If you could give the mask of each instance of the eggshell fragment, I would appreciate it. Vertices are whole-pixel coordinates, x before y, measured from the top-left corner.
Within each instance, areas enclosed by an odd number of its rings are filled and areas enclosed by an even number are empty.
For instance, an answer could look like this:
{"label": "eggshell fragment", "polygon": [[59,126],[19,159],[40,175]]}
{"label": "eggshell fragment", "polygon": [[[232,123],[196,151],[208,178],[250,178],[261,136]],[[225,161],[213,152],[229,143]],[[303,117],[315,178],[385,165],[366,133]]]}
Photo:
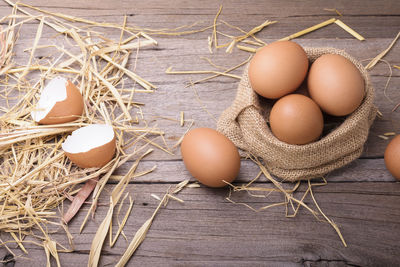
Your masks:
{"label": "eggshell fragment", "polygon": [[184,137],[181,146],[181,152],[184,163],[187,169],[198,181],[207,186],[212,187],[222,187],[227,185],[223,180],[230,183],[237,177],[240,169],[240,156],[236,147],[227,137],[213,129],[207,128],[198,128],[188,132]]}
{"label": "eggshell fragment", "polygon": [[250,83],[254,91],[265,98],[276,99],[293,92],[298,88],[305,78],[308,70],[309,61],[303,48],[295,42],[287,41],[278,41],[267,45],[259,50],[256,53],[250,62],[248,72]]}
{"label": "eggshell fragment", "polygon": [[311,66],[307,80],[310,96],[321,108],[325,112],[331,115],[338,116],[344,116],[350,114],[360,106],[364,96],[364,81],[359,71],[353,63],[341,55],[331,54],[325,54],[318,58]]}
{"label": "eggshell fragment", "polygon": [[114,156],[116,148],[116,142],[114,130],[111,125],[97,124],[86,126],[73,131],[71,135],[67,137],[66,141],[62,144],[62,148],[69,159],[78,166],[82,168],[102,167],[108,163]]}
{"label": "eggshell fragment", "polygon": [[311,99],[303,95],[297,94],[290,94],[279,99],[274,105],[271,110],[269,120],[272,133],[280,140],[289,144],[303,145],[309,143],[318,139],[322,133],[323,129],[323,116],[321,111],[317,104]]}
{"label": "eggshell fragment", "polygon": [[384,155],[384,159],[386,167],[389,171],[396,179],[400,180],[400,135],[397,135],[397,136],[393,138],[386,148]]}
{"label": "eggshell fragment", "polygon": [[56,77],[49,82],[43,89],[39,100],[35,108],[31,113],[32,119],[40,124],[59,124],[73,121],[79,118],[82,114],[84,105],[82,95],[76,86],[71,82],[61,77]]}

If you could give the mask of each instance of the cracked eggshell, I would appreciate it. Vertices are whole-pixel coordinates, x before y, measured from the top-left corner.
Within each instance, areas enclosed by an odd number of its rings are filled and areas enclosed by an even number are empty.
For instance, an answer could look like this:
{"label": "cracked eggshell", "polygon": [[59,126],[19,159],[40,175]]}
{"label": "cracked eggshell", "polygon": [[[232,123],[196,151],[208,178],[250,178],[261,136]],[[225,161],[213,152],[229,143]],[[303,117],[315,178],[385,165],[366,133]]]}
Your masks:
{"label": "cracked eggshell", "polygon": [[56,77],[49,82],[42,91],[40,98],[35,108],[31,113],[32,119],[41,124],[59,124],[73,121],[79,118],[83,112],[84,104],[82,96],[78,88],[71,82],[61,77]]}
{"label": "cracked eggshell", "polygon": [[82,168],[102,167],[108,163],[114,156],[116,148],[116,140],[114,131],[112,126],[101,124],[93,124],[78,129],[74,131],[67,138],[62,145],[62,148],[69,159],[78,166]]}

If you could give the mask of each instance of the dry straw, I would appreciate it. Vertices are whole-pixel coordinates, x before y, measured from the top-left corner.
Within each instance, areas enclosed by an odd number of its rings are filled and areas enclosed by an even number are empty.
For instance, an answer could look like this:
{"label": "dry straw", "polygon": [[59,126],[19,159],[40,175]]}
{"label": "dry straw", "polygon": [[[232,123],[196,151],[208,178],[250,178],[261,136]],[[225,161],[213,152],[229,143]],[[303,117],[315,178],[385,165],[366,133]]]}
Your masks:
{"label": "dry straw", "polygon": [[367,64],[365,68],[368,70],[370,70],[386,55],[391,49],[397,41],[398,40],[400,36],[400,31],[388,47],[380,53]]}
{"label": "dry straw", "polygon": [[[300,181],[296,182],[292,189],[285,189],[283,183],[276,180],[268,171],[265,167],[256,157],[250,156],[250,158],[260,169],[259,174],[252,180],[248,183],[240,186],[235,186],[228,183],[231,187],[231,191],[226,199],[232,203],[242,205],[256,212],[258,212],[278,206],[285,206],[286,213],[286,217],[295,217],[298,213],[300,207],[302,207],[309,211],[317,220],[321,220],[318,216],[322,216],[334,229],[338,235],[343,245],[347,248],[347,244],[345,241],[337,224],[327,217],[321,209],[316,200],[311,187],[326,185],[327,181],[322,176],[322,182],[317,182],[311,183],[311,179],[307,180],[307,189],[301,197],[300,200],[293,195],[300,188]],[[246,203],[232,201],[232,191],[235,192],[246,191],[251,197],[264,198],[268,198],[272,192],[276,192],[281,193],[284,197],[284,201],[271,204],[256,209]],[[253,186],[253,183],[257,181],[261,178],[261,173],[274,187],[257,186]],[[305,198],[310,195],[317,210],[315,210],[305,203]],[[293,213],[289,213],[291,209]]]}
{"label": "dry straw", "polygon": [[[239,31],[243,34],[235,37],[216,30],[219,24],[219,17],[222,11],[222,4],[214,18],[212,36],[208,36],[208,46],[210,53],[213,53],[213,48],[217,49],[226,47],[226,53],[232,53],[233,49],[235,46],[240,50],[252,53],[256,53],[259,48],[267,44],[254,35],[259,32],[269,25],[277,23],[279,21],[273,21],[267,20],[261,24],[246,32],[242,29],[236,26],[231,25],[223,20],[220,20],[221,22],[229,27]],[[173,70],[172,66],[168,67],[166,71],[167,74],[193,74],[197,75],[208,74],[212,74],[214,75],[198,80],[189,83],[188,86],[210,80],[220,76],[224,76],[236,79],[240,79],[240,76],[229,73],[245,64],[250,60],[250,58],[238,65],[228,69],[221,68],[221,67],[214,64],[210,59],[206,59],[216,70]],[[278,40],[281,41],[285,41],[294,39],[327,26],[331,24],[335,24],[345,30],[357,39],[361,41],[366,40],[361,35],[340,20],[335,18],[332,18],[305,29]],[[221,45],[218,42],[218,34],[230,38],[231,41]],[[246,46],[242,44],[250,44],[258,48]],[[333,11],[339,13],[335,8]],[[255,39],[253,41],[249,38]]]}
{"label": "dry straw", "polygon": [[120,180],[113,190],[110,197],[110,202],[109,209],[106,216],[103,220],[98,229],[92,241],[91,250],[90,250],[88,266],[98,266],[99,258],[100,260],[101,250],[107,234],[109,234],[111,241],[112,239],[112,217],[114,213],[114,209],[122,195],[127,186],[129,182],[136,170],[140,160],[147,155],[153,151],[149,150],[137,159],[123,179]]}
{"label": "dry straw", "polygon": [[[25,243],[35,244],[44,248],[49,263],[53,256],[59,266],[58,252],[72,250],[53,240],[47,230],[57,228],[64,229],[73,249],[72,237],[65,224],[73,218],[92,191],[92,204],[81,227],[81,231],[90,215],[95,212],[100,195],[115,169],[133,159],[138,159],[127,175],[118,178],[119,183],[113,192],[110,205],[111,215],[130,179],[152,172],[155,167],[138,173],[133,173],[144,152],[152,146],[172,154],[171,149],[158,140],[164,140],[164,132],[146,121],[144,117],[133,115],[142,113],[140,103],[135,102],[136,93],[153,93],[156,86],[141,77],[128,64],[128,59],[135,56],[136,62],[139,50],[144,47],[157,45],[157,41],[148,34],[182,35],[200,30],[190,30],[191,26],[175,29],[155,30],[127,27],[125,18],[121,24],[100,23],[42,10],[22,3],[15,4],[6,0],[12,8],[12,13],[0,19],[3,25],[0,34],[0,98],[2,104],[0,110],[0,151],[2,155],[0,163],[0,231],[10,233],[10,240],[1,242],[1,246],[8,247],[6,243],[15,243],[26,253]],[[99,169],[81,169],[73,165],[64,155],[61,150],[61,144],[74,129],[93,123],[111,123],[116,133],[117,151],[115,158],[107,165]],[[29,115],[34,108],[41,89],[46,81],[58,75],[66,76],[80,88],[85,102],[84,114],[74,122],[61,125],[42,126],[35,123]],[[29,54],[25,62],[17,62],[14,58],[14,49],[20,29],[33,20],[38,21],[35,37],[30,48],[26,49]],[[114,40],[100,32],[102,27],[111,28],[119,32],[120,39]],[[114,244],[121,233],[130,213],[126,213],[115,237],[110,243]],[[102,246],[91,250],[91,262],[96,265]],[[49,31],[58,33],[48,45],[42,36]],[[43,60],[37,60],[36,54],[46,48],[50,55]],[[97,27],[96,31],[83,27],[74,26],[75,21]],[[61,205],[66,198],[73,200],[66,213]],[[104,226],[107,235],[111,220],[108,216]],[[37,241],[26,241],[25,236],[31,236]],[[41,14],[34,15],[24,8],[28,8]],[[86,183],[80,190],[78,185],[82,183]],[[103,241],[105,236],[95,237]],[[131,200],[129,211],[133,204]]]}
{"label": "dry straw", "polygon": [[168,190],[164,197],[160,200],[159,204],[155,210],[152,215],[138,230],[135,234],[127,249],[124,253],[121,258],[115,266],[120,267],[125,266],[136,250],[145,238],[148,232],[155,217],[159,211],[162,206],[167,206],[169,199],[173,199],[179,202],[185,202],[173,195],[178,193],[188,185],[189,180],[185,180],[178,184],[177,184],[175,188],[171,190]]}
{"label": "dry straw", "polygon": [[335,12],[338,16],[343,16],[341,12],[340,12],[335,8],[324,8],[325,11]]}
{"label": "dry straw", "polygon": [[335,18],[332,18],[315,25],[301,31],[295,33],[286,37],[280,39],[281,41],[286,40],[290,40],[304,35],[334,23],[342,28],[352,35],[354,37],[361,41],[366,40],[362,36],[341,21]]}

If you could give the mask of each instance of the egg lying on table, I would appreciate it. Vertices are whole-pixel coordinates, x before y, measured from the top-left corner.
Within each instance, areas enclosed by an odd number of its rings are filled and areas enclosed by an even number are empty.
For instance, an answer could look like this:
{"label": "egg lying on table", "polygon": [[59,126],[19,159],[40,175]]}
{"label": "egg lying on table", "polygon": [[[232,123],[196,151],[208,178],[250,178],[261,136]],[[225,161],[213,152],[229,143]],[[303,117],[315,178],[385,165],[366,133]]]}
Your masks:
{"label": "egg lying on table", "polygon": [[190,173],[194,177],[203,184],[210,187],[222,187],[227,185],[224,181],[231,183],[235,179],[239,172],[240,168],[240,156],[236,147],[227,137],[213,129],[207,128],[198,128],[188,132],[184,137],[181,146],[181,152],[185,166]]}
{"label": "egg lying on table", "polygon": [[357,109],[360,105],[364,96],[364,81],[359,71],[353,63],[341,55],[331,54],[325,54],[318,58],[311,66],[307,80],[310,97],[320,106],[323,111],[331,115],[338,116],[348,115]]}
{"label": "egg lying on table", "polygon": [[93,124],[78,129],[74,131],[67,138],[62,145],[62,148],[69,159],[78,166],[82,168],[102,167],[108,163],[114,156],[116,148],[116,143],[115,134],[112,126],[101,124]]}
{"label": "egg lying on table", "polygon": [[389,171],[396,179],[400,180],[400,135],[398,135],[392,139],[386,148],[384,155],[384,160],[386,167]]}
{"label": "egg lying on table", "polygon": [[298,94],[290,94],[279,99],[273,106],[271,110],[269,120],[272,133],[280,140],[289,144],[301,145],[309,143],[318,139],[322,133],[324,124],[322,112],[316,103],[308,97]]}
{"label": "egg lying on table", "polygon": [[266,98],[272,99],[276,99],[295,91],[305,79],[308,69],[309,62],[306,53],[302,47],[295,42],[287,41],[278,41],[267,45],[257,51],[257,52],[251,60],[249,64],[248,74],[251,86],[256,93]]}
{"label": "egg lying on table", "polygon": [[31,113],[32,119],[40,124],[59,124],[73,121],[79,118],[82,114],[84,105],[82,95],[76,86],[71,82],[61,77],[56,77],[49,82],[44,88],[41,93],[40,98],[35,108]]}

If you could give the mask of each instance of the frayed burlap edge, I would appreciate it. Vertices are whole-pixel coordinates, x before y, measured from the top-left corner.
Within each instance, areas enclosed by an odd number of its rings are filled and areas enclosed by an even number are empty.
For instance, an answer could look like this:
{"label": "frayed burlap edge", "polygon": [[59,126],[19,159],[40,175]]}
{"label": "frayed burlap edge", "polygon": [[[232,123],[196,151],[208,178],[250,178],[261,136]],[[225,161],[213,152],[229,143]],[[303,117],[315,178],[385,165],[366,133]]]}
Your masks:
{"label": "frayed burlap edge", "polygon": [[374,95],[374,90],[370,82],[368,74],[363,66],[355,59],[342,50],[331,48],[304,48],[311,63],[322,54],[339,54],[350,60],[359,70],[364,80],[365,90],[365,96],[361,105],[339,126],[316,142],[304,145],[291,145],[278,140],[271,132],[265,121],[273,104],[261,105],[259,96],[253,91],[249,82],[247,65],[239,84],[236,97],[231,106],[222,113],[217,124],[217,130],[225,135],[238,147],[243,150],[263,159],[265,165],[272,174],[287,181],[294,181],[322,176],[353,161],[360,156],[369,133],[369,129],[376,115],[377,110],[373,103]]}

